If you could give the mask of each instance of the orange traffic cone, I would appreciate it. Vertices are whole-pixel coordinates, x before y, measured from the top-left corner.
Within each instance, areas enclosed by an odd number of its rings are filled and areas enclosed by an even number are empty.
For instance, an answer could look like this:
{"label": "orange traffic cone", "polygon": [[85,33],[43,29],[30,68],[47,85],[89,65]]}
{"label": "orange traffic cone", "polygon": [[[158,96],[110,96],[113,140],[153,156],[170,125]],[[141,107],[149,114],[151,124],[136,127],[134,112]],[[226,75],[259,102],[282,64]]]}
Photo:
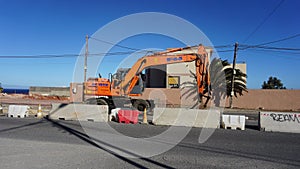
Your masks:
{"label": "orange traffic cone", "polygon": [[39,103],[37,114],[37,117],[40,118],[42,117],[42,113],[41,106]]}
{"label": "orange traffic cone", "polygon": [[147,115],[147,111],[145,107],[143,117],[143,122],[144,124],[148,124]]}

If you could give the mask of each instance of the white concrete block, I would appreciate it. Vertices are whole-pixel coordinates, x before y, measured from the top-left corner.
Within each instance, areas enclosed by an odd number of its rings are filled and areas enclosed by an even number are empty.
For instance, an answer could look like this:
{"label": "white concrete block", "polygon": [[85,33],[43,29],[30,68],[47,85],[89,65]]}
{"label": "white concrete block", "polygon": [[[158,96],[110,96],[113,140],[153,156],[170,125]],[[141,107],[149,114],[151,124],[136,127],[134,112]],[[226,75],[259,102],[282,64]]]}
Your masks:
{"label": "white concrete block", "polygon": [[49,116],[50,119],[54,119],[71,120],[77,120],[77,117],[75,111],[73,104],[67,104],[53,103],[52,106],[52,108],[48,116]]}
{"label": "white concrete block", "polygon": [[49,114],[49,118],[54,119],[74,120],[83,121],[108,122],[108,106],[106,105],[97,105],[79,104],[52,104],[52,109]]}
{"label": "white concrete block", "polygon": [[300,114],[298,111],[297,113],[291,112],[260,112],[260,118],[259,120],[260,128],[265,131],[287,132],[296,133],[300,133]]}
{"label": "white concrete block", "polygon": [[79,121],[88,121],[103,122],[107,122],[108,120],[108,112],[109,110],[108,105],[91,105],[79,104],[75,104],[75,110],[78,122]]}
{"label": "white concrete block", "polygon": [[234,129],[245,130],[245,115],[222,115],[222,127],[226,129]]}
{"label": "white concrete block", "polygon": [[191,127],[212,128],[219,128],[220,124],[220,112],[221,111],[212,109],[206,110],[195,109],[177,108],[154,108],[153,121],[154,125],[163,125],[182,126]]}
{"label": "white concrete block", "polygon": [[9,105],[8,112],[8,117],[16,117],[21,118],[28,117],[28,112],[29,106],[25,105]]}

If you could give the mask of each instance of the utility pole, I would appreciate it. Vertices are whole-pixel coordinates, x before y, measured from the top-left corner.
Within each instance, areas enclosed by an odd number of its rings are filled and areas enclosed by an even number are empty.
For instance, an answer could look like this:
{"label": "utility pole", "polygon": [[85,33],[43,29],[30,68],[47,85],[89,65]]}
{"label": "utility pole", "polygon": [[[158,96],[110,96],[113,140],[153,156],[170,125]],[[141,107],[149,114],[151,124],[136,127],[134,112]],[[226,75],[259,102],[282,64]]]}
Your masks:
{"label": "utility pole", "polygon": [[236,72],[235,68],[236,64],[236,59],[238,47],[238,43],[236,41],[234,51],[233,65],[232,68],[233,69],[232,73],[231,86],[230,101],[230,108],[233,108],[233,103],[232,105],[233,100],[234,90],[234,81]]}
{"label": "utility pole", "polygon": [[84,82],[86,82],[87,67],[87,63],[88,51],[88,38],[89,38],[87,34],[86,36],[86,41],[85,52],[84,67]]}
{"label": "utility pole", "polygon": [[83,90],[83,94],[82,99],[83,97],[83,103],[85,100],[85,89],[86,91],[84,83],[86,82],[87,76],[86,78],[87,74],[86,76],[87,72],[87,64],[88,50],[88,41],[89,37],[90,36],[86,35],[86,42],[85,51],[84,66],[84,75]]}

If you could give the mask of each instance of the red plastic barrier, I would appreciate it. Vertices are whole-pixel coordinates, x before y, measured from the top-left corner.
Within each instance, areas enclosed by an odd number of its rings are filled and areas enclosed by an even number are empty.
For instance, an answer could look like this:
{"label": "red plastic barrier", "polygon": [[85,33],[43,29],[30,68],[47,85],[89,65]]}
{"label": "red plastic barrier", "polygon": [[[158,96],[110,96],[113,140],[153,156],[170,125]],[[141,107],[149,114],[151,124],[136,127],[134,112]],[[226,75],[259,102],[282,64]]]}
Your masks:
{"label": "red plastic barrier", "polygon": [[140,112],[136,110],[119,110],[118,113],[118,119],[119,123],[127,123],[125,124],[131,123],[135,124],[138,123],[138,117]]}

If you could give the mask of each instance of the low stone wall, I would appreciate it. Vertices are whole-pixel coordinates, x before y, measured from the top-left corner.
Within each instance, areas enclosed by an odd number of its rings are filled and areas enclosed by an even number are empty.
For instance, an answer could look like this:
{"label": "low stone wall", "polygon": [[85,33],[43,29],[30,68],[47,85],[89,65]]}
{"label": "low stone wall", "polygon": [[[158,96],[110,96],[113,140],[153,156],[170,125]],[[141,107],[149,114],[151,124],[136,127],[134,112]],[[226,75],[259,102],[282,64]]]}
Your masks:
{"label": "low stone wall", "polygon": [[70,87],[34,87],[34,86],[29,88],[29,95],[33,95],[35,94],[49,96],[70,96]]}
{"label": "low stone wall", "polygon": [[[237,98],[233,97],[233,107],[241,109],[263,110],[282,111],[300,111],[300,90],[273,90],[267,89],[265,90],[259,89],[257,90],[250,90],[242,96],[238,96]],[[195,103],[192,96],[188,96],[191,92],[185,92],[189,89],[180,90],[182,89],[175,89],[153,88],[146,88],[143,94],[142,98],[151,98],[149,99],[157,98],[162,102],[166,103],[167,107],[184,107],[193,106]],[[229,107],[229,98],[222,106]],[[207,105],[212,105],[210,101]],[[188,95],[183,95],[184,93],[188,93]]]}
{"label": "low stone wall", "polygon": [[[242,96],[233,99],[233,107],[247,109],[260,109],[264,110],[283,111],[300,111],[300,90],[274,90],[267,89],[263,90],[250,90]],[[227,99],[226,107],[230,105]]]}

